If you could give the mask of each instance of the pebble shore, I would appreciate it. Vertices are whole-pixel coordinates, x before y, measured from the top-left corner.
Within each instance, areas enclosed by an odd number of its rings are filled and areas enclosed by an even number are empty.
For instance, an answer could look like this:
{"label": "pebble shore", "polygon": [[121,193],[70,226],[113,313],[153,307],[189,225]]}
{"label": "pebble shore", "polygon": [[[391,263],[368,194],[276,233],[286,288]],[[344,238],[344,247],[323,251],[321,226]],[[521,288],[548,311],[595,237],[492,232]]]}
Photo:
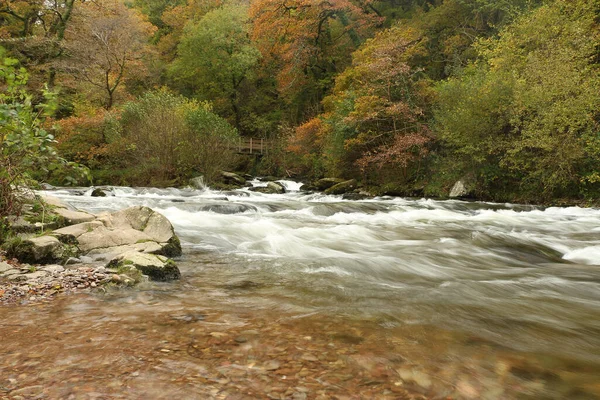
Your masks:
{"label": "pebble shore", "polygon": [[119,275],[101,265],[72,264],[65,266],[57,265],[33,266],[26,264],[21,264],[13,260],[0,261],[0,304],[19,304],[45,302],[50,301],[58,295],[64,293],[88,292],[92,290],[98,290],[111,283],[128,285],[133,284],[134,280],[123,274]]}

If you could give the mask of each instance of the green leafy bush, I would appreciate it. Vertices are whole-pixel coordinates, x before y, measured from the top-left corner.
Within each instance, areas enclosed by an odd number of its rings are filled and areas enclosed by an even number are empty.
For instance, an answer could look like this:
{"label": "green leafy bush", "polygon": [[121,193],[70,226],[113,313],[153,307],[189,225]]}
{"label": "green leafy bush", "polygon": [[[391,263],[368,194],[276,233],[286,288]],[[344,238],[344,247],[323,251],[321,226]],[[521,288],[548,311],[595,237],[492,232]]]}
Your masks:
{"label": "green leafy bush", "polygon": [[214,113],[209,103],[191,100],[164,91],[148,92],[138,100],[125,105],[121,118],[123,136],[127,141],[136,165],[141,167],[141,173],[158,180],[150,184],[188,178],[195,175],[202,174],[208,182],[212,181],[220,170],[227,168],[233,160],[234,154],[232,148],[238,137],[237,131],[226,121]]}
{"label": "green leafy bush", "polygon": [[74,173],[63,176],[67,182],[75,182],[78,176],[85,175],[87,171],[59,157],[54,147],[54,136],[45,129],[44,122],[53,114],[56,104],[55,94],[47,90],[43,91],[44,101],[36,105],[32,102],[33,97],[25,88],[28,78],[27,71],[18,65],[18,60],[6,57],[4,50],[0,47],[0,83],[3,87],[0,93],[0,225],[6,225],[6,218],[10,215],[19,213],[21,208],[18,192],[20,188],[27,187],[32,183],[32,178],[45,179],[59,171],[70,170]]}

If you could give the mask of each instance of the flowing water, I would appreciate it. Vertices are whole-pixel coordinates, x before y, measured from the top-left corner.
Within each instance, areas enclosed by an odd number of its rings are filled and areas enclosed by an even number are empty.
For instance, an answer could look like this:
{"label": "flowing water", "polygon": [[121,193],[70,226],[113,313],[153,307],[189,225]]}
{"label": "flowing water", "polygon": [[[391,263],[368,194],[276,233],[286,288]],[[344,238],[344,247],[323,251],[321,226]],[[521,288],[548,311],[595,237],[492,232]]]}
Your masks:
{"label": "flowing water", "polygon": [[300,193],[295,182],[283,182],[289,193],[271,196],[244,190],[228,192],[186,189],[112,188],[113,196],[98,198],[85,189],[61,189],[51,193],[79,209],[96,213],[136,205],[146,205],[170,218],[182,242],[184,254],[178,262],[183,280],[173,283],[149,283],[139,288],[64,297],[49,304],[0,309],[2,344],[0,374],[14,384],[42,385],[48,398],[224,398],[356,399],[367,398],[552,399],[600,399],[600,209],[545,208],[504,204],[389,198],[347,202],[336,196]]}

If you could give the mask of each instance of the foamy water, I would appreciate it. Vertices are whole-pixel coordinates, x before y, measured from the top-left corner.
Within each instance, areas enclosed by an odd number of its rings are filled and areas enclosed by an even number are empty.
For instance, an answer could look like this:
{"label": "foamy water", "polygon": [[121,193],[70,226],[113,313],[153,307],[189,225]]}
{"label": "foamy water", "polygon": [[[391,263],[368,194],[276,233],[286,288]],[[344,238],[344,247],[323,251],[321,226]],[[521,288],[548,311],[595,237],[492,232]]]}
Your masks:
{"label": "foamy water", "polygon": [[162,213],[172,221],[184,247],[184,260],[193,264],[195,253],[210,254],[225,263],[224,271],[248,280],[276,286],[277,300],[300,306],[307,305],[322,312],[347,313],[360,318],[381,318],[384,324],[429,324],[474,335],[511,348],[600,363],[600,210],[574,207],[545,209],[528,206],[419,199],[381,198],[362,201],[344,201],[341,197],[302,193],[298,182],[282,181],[288,192],[280,195],[269,195],[247,191],[225,192],[185,189],[113,188],[111,197],[91,198],[87,189],[58,190],[52,193],[80,209],[93,212],[119,209],[133,205],[146,205]]}

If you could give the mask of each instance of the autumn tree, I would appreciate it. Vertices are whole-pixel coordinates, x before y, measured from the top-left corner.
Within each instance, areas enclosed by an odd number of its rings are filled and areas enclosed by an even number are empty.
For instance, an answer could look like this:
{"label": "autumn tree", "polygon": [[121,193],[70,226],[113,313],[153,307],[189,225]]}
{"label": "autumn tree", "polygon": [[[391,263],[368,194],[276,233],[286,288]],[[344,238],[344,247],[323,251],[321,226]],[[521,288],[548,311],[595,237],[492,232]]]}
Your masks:
{"label": "autumn tree", "polygon": [[185,26],[191,21],[196,22],[200,20],[205,14],[223,5],[230,3],[239,3],[234,1],[222,0],[179,0],[175,1],[167,0],[137,0],[133,2],[137,9],[141,10],[148,19],[156,28],[153,41],[162,59],[166,62],[172,62],[176,55],[177,47],[183,34]]}
{"label": "autumn tree", "polygon": [[64,58],[59,65],[61,69],[77,79],[81,80],[96,90],[102,92],[104,108],[109,109],[113,106],[117,89],[129,78],[144,72],[144,58],[149,56],[150,50],[147,43],[153,31],[152,25],[147,22],[140,13],[127,7],[120,0],[110,0],[101,3],[87,2],[79,7],[76,11],[73,22],[67,30],[65,46],[67,50]]}
{"label": "autumn tree", "polygon": [[331,173],[353,175],[361,174],[366,178],[374,177],[381,168],[395,172],[397,182],[416,178],[420,161],[428,154],[428,143],[432,140],[426,121],[426,108],[428,104],[428,84],[423,80],[419,69],[410,66],[411,58],[419,56],[423,50],[424,38],[418,30],[402,27],[395,27],[379,34],[365,43],[353,56],[353,65],[337,77],[333,93],[324,100],[325,113],[318,117],[322,122],[317,124],[312,120],[298,128],[292,143],[298,143],[298,137],[310,131],[308,126],[319,127],[316,135],[323,144],[322,155],[327,161],[327,168]]}
{"label": "autumn tree", "polygon": [[470,172],[478,178],[481,191],[501,199],[518,194],[526,199],[542,200],[557,196],[570,196],[598,190],[599,176],[596,169],[600,162],[600,140],[598,136],[600,100],[600,84],[597,53],[600,40],[597,18],[598,2],[556,0],[520,17],[513,23],[501,31],[499,38],[482,42],[477,48],[481,61],[474,63],[460,75],[440,85],[436,124],[440,136],[452,151],[451,156],[463,172]]}
{"label": "autumn tree", "polygon": [[252,37],[264,58],[264,65],[271,66],[276,73],[279,92],[289,101],[300,100],[302,108],[308,105],[318,105],[324,92],[331,86],[332,75],[343,70],[350,61],[349,54],[372,34],[372,28],[383,20],[368,7],[371,1],[330,0],[326,1],[298,0],[256,0],[251,4],[250,13],[253,22]]}
{"label": "autumn tree", "polygon": [[216,109],[226,116],[232,116],[235,126],[239,129],[241,125],[242,115],[240,104],[240,92],[243,84],[260,58],[258,51],[250,42],[248,37],[247,8],[241,5],[229,5],[210,11],[197,22],[188,24],[178,47],[178,56],[172,65],[170,71],[170,75],[175,84],[183,93],[204,100],[210,100],[214,102]]}
{"label": "autumn tree", "polygon": [[51,87],[55,85],[56,73],[53,62],[60,57],[63,51],[62,45],[66,30],[78,1],[74,0],[50,0],[46,1],[36,0],[1,0],[0,5],[0,40],[10,47],[14,54],[24,61],[29,68],[31,72],[45,75],[45,79],[38,76],[38,81],[47,83]]}

